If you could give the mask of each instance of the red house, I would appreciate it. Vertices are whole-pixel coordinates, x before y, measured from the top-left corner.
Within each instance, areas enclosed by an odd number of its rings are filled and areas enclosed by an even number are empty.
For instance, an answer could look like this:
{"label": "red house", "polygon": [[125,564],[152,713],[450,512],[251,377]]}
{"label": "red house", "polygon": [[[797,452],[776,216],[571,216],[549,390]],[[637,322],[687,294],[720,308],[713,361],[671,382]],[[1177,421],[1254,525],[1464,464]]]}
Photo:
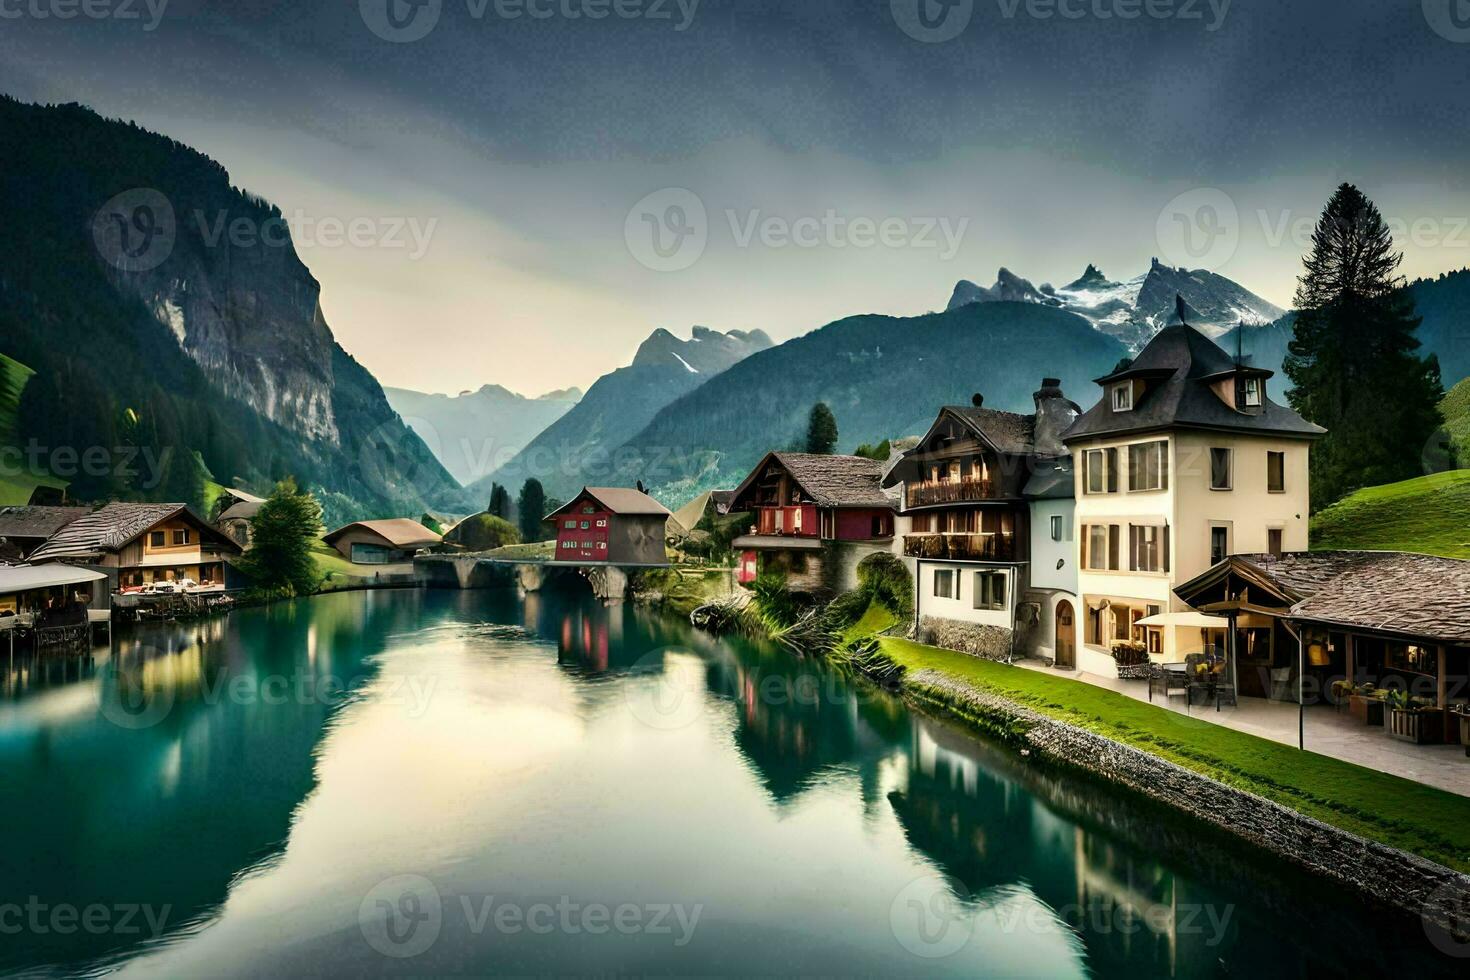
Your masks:
{"label": "red house", "polygon": [[668,564],[665,542],[666,524],[671,514],[662,504],[638,490],[622,488],[584,488],[573,500],[547,517],[546,522],[555,525],[557,534],[554,560],[581,563],[605,563],[628,566],[664,566]]}
{"label": "red house", "polygon": [[769,453],[735,492],[730,510],[755,514],[753,533],[736,539],[733,546],[742,552],[739,579],[747,584],[764,572],[782,573],[791,588],[806,591],[841,591],[856,586],[856,564],[869,553],[890,550],[894,533],[895,501],[880,488],[884,464],[867,458],[789,453]]}

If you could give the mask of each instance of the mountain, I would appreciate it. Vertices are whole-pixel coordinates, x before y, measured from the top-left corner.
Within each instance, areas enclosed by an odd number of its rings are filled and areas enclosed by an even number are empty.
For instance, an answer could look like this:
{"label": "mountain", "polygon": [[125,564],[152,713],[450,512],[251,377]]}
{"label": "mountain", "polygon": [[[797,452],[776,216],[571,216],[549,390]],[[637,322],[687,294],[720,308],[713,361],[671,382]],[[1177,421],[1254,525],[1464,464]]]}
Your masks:
{"label": "mountain", "polygon": [[1241,323],[1269,323],[1284,315],[1281,309],[1226,278],[1205,270],[1189,270],[1162,265],[1155,257],[1148,272],[1126,281],[1112,281],[1090,263],[1080,278],[1062,287],[1053,287],[1049,282],[1037,286],[1002,267],[994,285],[988,288],[963,279],[956,286],[947,307],[950,311],[972,303],[1025,302],[1066,310],[1087,319],[1097,329],[1124,342],[1135,350],[1141,348],[1157,331],[1175,320],[1176,296],[1183,296],[1189,308],[1190,323],[1215,338]]}
{"label": "mountain", "polygon": [[630,365],[604,376],[592,385],[578,405],[552,424],[506,465],[468,488],[476,500],[487,499],[493,483],[501,483],[515,490],[529,477],[537,477],[551,496],[567,499],[585,485],[605,484],[618,469],[613,452],[638,433],[666,406],[756,353],[773,348],[772,339],[761,330],[720,332],[696,325],[689,340],[681,340],[660,327],[640,345]]}
{"label": "mountain", "polygon": [[[234,187],[222,165],[188,147],[129,123],[104,119],[85,107],[27,105],[0,96],[0,212],[5,260],[0,272],[0,351],[35,369],[16,410],[21,437],[43,447],[50,468],[69,467],[73,494],[83,500],[115,496],[200,502],[203,480],[242,481],[258,491],[288,473],[320,494],[329,520],[415,514],[427,505],[456,510],[462,501],[457,484],[392,410],[375,378],[338,345],[318,305],[320,286],[297,255],[279,209]],[[95,465],[76,467],[66,450],[93,451]],[[160,462],[140,469],[149,452]]]}
{"label": "mountain", "polygon": [[1070,398],[1089,405],[1097,397],[1093,379],[1109,372],[1129,352],[1121,342],[1094,329],[1086,319],[1045,304],[999,301],[963,305],[947,312],[909,318],[867,315],[843,319],[775,348],[751,356],[664,408],[637,436],[613,453],[613,483],[626,486],[640,479],[663,501],[680,502],[708,489],[733,487],[768,450],[801,446],[810,409],[816,402],[827,402],[839,422],[839,450],[926,431],[941,404],[971,404],[973,394],[983,393],[985,406],[1015,411],[1033,411],[1032,395],[1044,376],[1060,378]]}
{"label": "mountain", "polygon": [[488,384],[475,391],[465,391],[456,396],[426,393],[389,387],[384,389],[390,406],[424,442],[454,478],[465,486],[489,474],[501,463],[520,451],[536,436],[574,407],[582,397],[581,390],[574,388],[552,392],[533,399],[496,385]]}

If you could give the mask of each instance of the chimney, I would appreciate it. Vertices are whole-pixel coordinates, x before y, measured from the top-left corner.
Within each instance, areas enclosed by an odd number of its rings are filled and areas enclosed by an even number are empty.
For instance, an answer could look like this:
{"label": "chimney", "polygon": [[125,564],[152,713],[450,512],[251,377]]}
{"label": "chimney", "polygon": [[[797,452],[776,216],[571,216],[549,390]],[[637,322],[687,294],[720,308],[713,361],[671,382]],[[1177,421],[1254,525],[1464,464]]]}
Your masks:
{"label": "chimney", "polygon": [[977,392],[972,395],[972,405],[976,408],[982,408],[984,404],[984,398],[983,394]]}
{"label": "chimney", "polygon": [[1034,443],[1039,456],[1064,456],[1067,451],[1061,440],[1062,435],[1071,427],[1081,413],[1078,406],[1066,398],[1062,390],[1060,379],[1048,377],[1042,380],[1040,389],[1033,394],[1035,410]]}

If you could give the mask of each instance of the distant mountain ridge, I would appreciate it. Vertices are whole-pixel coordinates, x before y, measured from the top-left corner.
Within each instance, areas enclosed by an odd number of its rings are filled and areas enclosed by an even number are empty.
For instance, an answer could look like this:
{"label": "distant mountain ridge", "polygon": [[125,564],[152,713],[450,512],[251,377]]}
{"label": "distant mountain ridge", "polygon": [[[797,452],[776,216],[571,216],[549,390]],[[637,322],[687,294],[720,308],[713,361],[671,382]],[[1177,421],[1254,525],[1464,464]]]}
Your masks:
{"label": "distant mountain ridge", "polygon": [[986,288],[964,279],[957,283],[946,309],[952,310],[972,303],[1025,302],[1066,310],[1085,318],[1098,330],[1119,339],[1135,350],[1140,348],[1161,328],[1175,322],[1176,296],[1183,296],[1189,308],[1190,323],[1215,338],[1242,322],[1260,324],[1278,320],[1286,312],[1229,279],[1207,270],[1188,270],[1164,265],[1154,258],[1147,273],[1125,281],[1112,281],[1090,263],[1079,278],[1059,288],[1045,282],[1038,286],[1002,267],[993,286]]}
{"label": "distant mountain ridge", "polygon": [[762,330],[722,332],[696,325],[689,340],[681,340],[666,329],[655,330],[638,348],[631,363],[597,380],[577,405],[549,426],[509,462],[468,488],[476,499],[487,498],[493,482],[517,488],[529,477],[538,478],[552,496],[567,499],[584,485],[605,483],[611,470],[613,455],[669,404],[752,355],[773,348],[772,339]]}
{"label": "distant mountain ridge", "polygon": [[532,398],[511,391],[500,385],[488,384],[475,391],[465,391],[456,396],[425,393],[392,387],[383,389],[390,405],[461,485],[467,485],[484,478],[582,400],[582,392],[578,388],[563,389]]}

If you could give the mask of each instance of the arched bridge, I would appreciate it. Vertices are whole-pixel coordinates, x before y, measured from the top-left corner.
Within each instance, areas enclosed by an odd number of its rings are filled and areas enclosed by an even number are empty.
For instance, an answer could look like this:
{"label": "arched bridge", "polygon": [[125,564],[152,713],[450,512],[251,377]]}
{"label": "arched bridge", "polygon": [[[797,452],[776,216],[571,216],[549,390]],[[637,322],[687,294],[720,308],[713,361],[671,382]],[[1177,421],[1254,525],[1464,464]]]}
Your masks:
{"label": "arched bridge", "polygon": [[421,582],[430,587],[467,589],[515,586],[526,592],[537,592],[574,578],[588,581],[598,599],[619,601],[625,598],[631,572],[649,568],[670,566],[622,566],[604,563],[585,563],[491,558],[475,555],[425,555],[414,558],[415,569]]}

